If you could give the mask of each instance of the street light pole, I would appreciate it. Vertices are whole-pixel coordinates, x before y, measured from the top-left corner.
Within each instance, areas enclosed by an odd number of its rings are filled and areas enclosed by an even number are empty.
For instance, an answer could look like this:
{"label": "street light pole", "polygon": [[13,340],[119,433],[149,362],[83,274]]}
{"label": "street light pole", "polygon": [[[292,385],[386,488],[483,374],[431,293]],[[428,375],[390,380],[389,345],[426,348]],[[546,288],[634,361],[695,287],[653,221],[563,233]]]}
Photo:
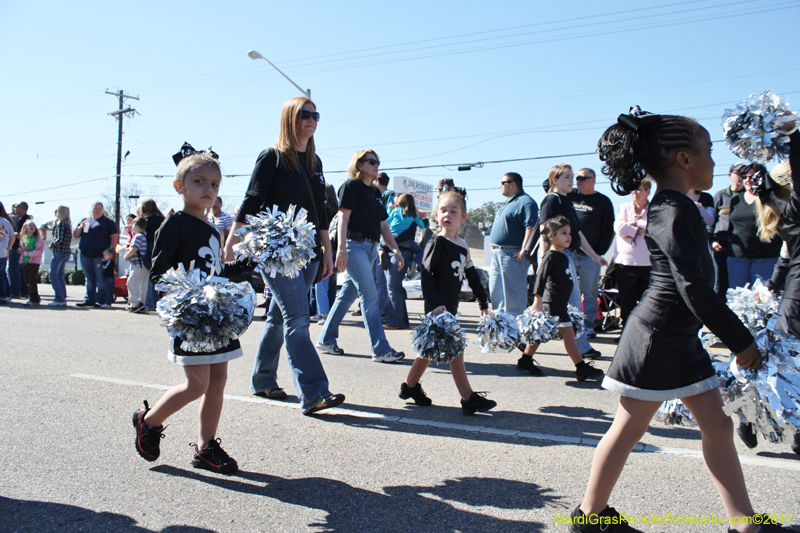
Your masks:
{"label": "street light pole", "polygon": [[272,63],[255,50],[250,50],[247,54],[250,58],[254,60],[258,59],[262,59],[266,61],[277,71],[295,87],[307,98],[310,99],[310,89],[304,90],[301,88],[292,80]]}

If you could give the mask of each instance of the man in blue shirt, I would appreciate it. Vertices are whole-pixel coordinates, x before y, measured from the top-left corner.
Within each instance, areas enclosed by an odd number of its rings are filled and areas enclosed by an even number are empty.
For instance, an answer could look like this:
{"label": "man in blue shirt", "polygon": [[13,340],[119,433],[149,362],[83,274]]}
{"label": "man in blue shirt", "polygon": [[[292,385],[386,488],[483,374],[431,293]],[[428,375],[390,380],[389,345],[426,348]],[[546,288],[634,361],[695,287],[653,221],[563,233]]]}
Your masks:
{"label": "man in blue shirt", "polygon": [[491,303],[494,309],[506,312],[516,316],[523,312],[527,304],[527,272],[529,265],[524,252],[526,245],[531,238],[538,220],[538,206],[534,200],[523,191],[523,179],[519,174],[511,172],[504,175],[501,182],[501,194],[508,199],[497,215],[493,224],[490,236],[492,259],[489,273],[490,279],[489,283]]}
{"label": "man in blue shirt", "polygon": [[102,255],[103,251],[110,248],[116,249],[119,237],[119,229],[115,222],[104,215],[104,206],[102,202],[94,202],[91,217],[83,219],[77,226],[73,234],[73,238],[80,238],[80,263],[86,279],[86,293],[83,301],[75,305],[79,307],[101,307],[110,308],[113,300],[113,278],[110,284],[104,282],[102,265],[103,259]]}

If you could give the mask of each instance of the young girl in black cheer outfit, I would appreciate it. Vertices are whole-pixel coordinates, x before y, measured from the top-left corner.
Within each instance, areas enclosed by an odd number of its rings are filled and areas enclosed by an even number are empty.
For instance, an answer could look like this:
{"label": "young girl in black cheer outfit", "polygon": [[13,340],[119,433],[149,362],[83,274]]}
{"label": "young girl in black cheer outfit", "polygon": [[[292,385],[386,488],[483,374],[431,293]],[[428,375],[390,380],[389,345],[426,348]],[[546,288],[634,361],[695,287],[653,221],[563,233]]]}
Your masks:
{"label": "young girl in black cheer outfit", "polygon": [[[579,382],[588,379],[599,380],[603,375],[602,371],[585,362],[579,350],[572,322],[569,316],[567,307],[575,282],[569,260],[564,252],[572,242],[570,221],[564,216],[557,216],[543,222],[541,235],[550,248],[544,255],[538,272],[534,289],[534,311],[539,312],[545,310],[558,319],[558,328],[569,356],[576,368],[576,375]],[[527,369],[532,375],[541,375],[542,371],[534,364],[532,357],[540,345],[533,343],[528,345],[517,367]]]}
{"label": "young girl in black cheer outfit", "polygon": [[[618,411],[611,427],[597,446],[585,498],[572,514],[571,532],[616,531],[635,532],[607,502],[633,448],[646,431],[661,402],[679,397],[694,415],[702,434],[704,458],[728,515],[740,533],[752,533],[762,519],[750,520],[754,515],[733,440],[732,422],[723,412],[718,378],[697,334],[703,323],[736,354],[738,365],[756,369],[761,363],[761,356],[750,334],[730,309],[716,296],[711,283],[714,271],[703,220],[696,206],[686,195],[689,189],[707,190],[712,186],[714,163],[711,157],[712,144],[708,131],[693,120],[678,116],[645,114],[635,107],[631,115],[621,115],[617,123],[606,130],[598,144],[600,157],[605,163],[604,170],[617,194],[626,194],[638,188],[646,174],[656,179],[658,191],[651,202],[646,239],[652,262],[650,285],[639,305],[634,309],[624,330],[613,362],[603,383],[604,387],[621,395]],[[778,524],[761,524],[761,532],[783,531]]]}
{"label": "young girl in black cheer outfit", "polygon": [[[439,194],[435,215],[439,225],[439,234],[429,240],[425,248],[421,275],[425,312],[437,314],[447,311],[456,315],[462,283],[465,277],[479,302],[482,316],[489,313],[487,297],[471,259],[468,246],[458,237],[461,224],[467,220],[465,196],[454,191],[446,191]],[[451,373],[461,396],[462,412],[467,415],[490,410],[498,404],[480,393],[474,392],[469,382],[462,354],[449,362]],[[432,402],[423,391],[419,381],[431,361],[417,356],[399,392],[400,399],[413,398],[417,405],[429,406]]]}
{"label": "young girl in black cheer outfit", "polygon": [[[136,449],[145,460],[154,461],[159,457],[164,420],[193,401],[200,398],[199,446],[195,444],[192,462],[193,466],[221,473],[229,473],[238,469],[238,465],[220,446],[215,437],[221,413],[227,376],[227,362],[242,355],[239,340],[232,340],[227,346],[212,352],[191,352],[181,349],[182,338],[175,338],[170,341],[168,357],[171,361],[183,366],[188,381],[167,391],[152,409],[144,402],[145,408],[136,411],[133,416],[133,423],[136,430]],[[222,179],[215,153],[206,151],[199,153],[195,152],[179,161],[173,185],[184,201],[183,209],[168,217],[157,233],[153,254],[153,265],[149,276],[156,285],[163,274],[181,264],[189,271],[191,265],[207,274],[228,277],[238,274],[250,267],[237,263],[223,264],[219,230],[205,218],[205,210],[212,207]]]}

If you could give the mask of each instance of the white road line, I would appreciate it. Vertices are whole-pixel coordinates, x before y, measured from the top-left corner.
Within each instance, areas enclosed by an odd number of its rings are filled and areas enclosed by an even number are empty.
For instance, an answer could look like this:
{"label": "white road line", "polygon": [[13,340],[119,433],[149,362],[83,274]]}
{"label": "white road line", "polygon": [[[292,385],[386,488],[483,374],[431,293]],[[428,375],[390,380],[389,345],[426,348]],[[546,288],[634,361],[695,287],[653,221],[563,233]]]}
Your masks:
{"label": "white road line", "polygon": [[[594,447],[599,443],[599,439],[587,437],[576,437],[563,435],[547,434],[510,429],[453,423],[380,414],[341,408],[329,409],[329,412],[368,419],[449,430],[513,437],[566,444],[589,446]],[[742,464],[794,471],[800,471],[800,462],[739,455]],[[655,453],[692,457],[702,460],[702,452],[698,450],[657,446],[640,443],[634,448],[634,452]],[[130,386],[137,386],[167,391],[171,386],[126,380],[87,374],[72,374],[72,377]],[[239,395],[225,394],[225,399],[254,403],[263,403],[279,407],[299,409],[299,404]]]}

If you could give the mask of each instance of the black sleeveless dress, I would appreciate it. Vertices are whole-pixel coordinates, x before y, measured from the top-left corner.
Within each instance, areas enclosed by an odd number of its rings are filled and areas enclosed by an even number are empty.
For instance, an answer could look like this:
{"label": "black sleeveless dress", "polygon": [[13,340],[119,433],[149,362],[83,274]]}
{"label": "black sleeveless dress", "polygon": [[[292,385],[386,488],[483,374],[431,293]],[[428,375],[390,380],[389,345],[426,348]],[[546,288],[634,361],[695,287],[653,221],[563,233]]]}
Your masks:
{"label": "black sleeveless dress", "polygon": [[648,226],[645,238],[651,257],[652,269],[648,288],[631,314],[623,332],[612,364],[602,384],[604,388],[625,396],[641,400],[659,402],[696,395],[720,387],[709,356],[697,335],[703,323],[735,353],[745,350],[754,340],[741,322],[713,290],[714,269],[705,226],[697,206],[686,195],[670,190],[662,190],[655,195],[650,205]]}

